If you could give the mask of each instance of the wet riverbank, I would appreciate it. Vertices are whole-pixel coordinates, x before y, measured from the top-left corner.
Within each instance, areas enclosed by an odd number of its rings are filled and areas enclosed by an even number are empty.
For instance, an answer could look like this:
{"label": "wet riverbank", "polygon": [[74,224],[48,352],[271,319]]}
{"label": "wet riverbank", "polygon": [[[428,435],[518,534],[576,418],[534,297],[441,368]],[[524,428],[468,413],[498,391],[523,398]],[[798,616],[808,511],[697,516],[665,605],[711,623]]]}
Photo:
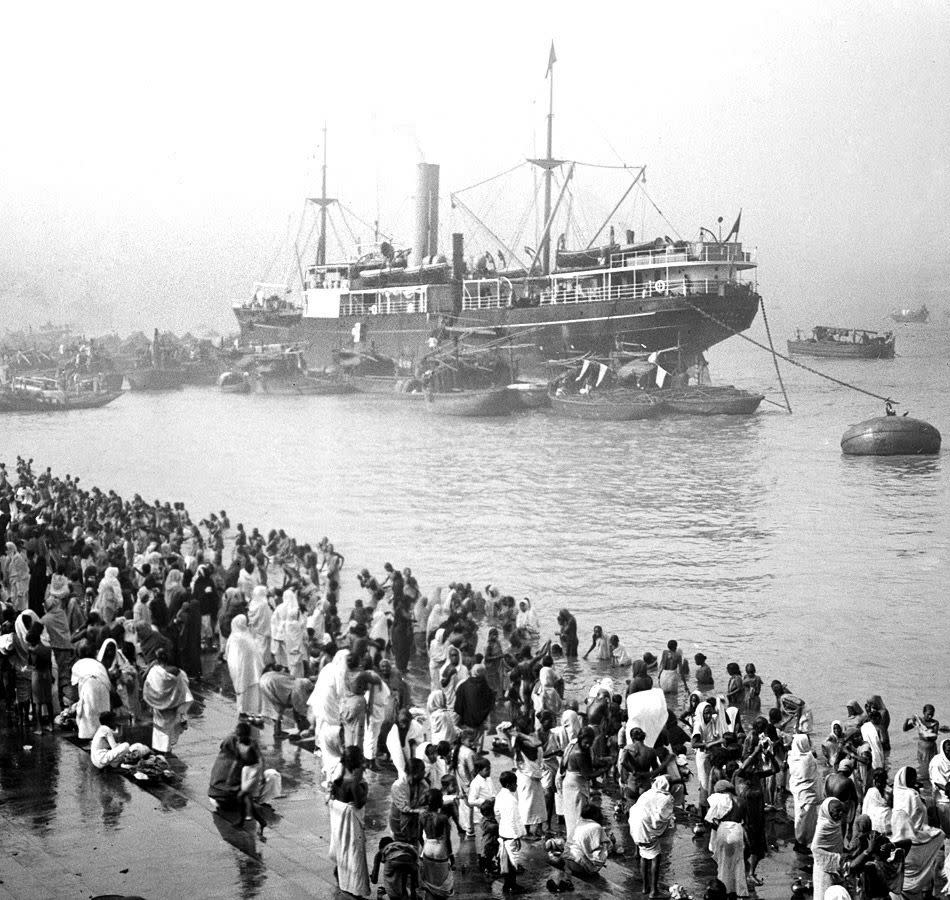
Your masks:
{"label": "wet riverbank", "polygon": [[[281,771],[284,793],[274,803],[266,844],[256,840],[253,830],[238,829],[213,812],[206,789],[219,742],[232,730],[236,717],[226,669],[213,654],[205,654],[203,680],[193,686],[196,700],[188,726],[169,760],[175,775],[170,784],[144,788],[116,772],[96,771],[87,754],[63,733],[39,736],[5,728],[0,733],[0,830],[6,852],[0,862],[0,898],[74,898],[114,894],[139,896],[152,900],[190,896],[206,898],[297,898],[332,895],[337,891],[328,857],[329,818],[319,783],[319,761],[310,742],[275,739],[268,728],[260,736],[267,764]],[[665,840],[667,855],[662,875],[663,884],[679,883],[695,896],[716,869],[706,849],[707,837],[693,835],[691,821],[680,821]],[[759,872],[766,882],[756,893],[761,900],[785,900],[794,877],[810,877],[810,862],[792,851],[787,821],[778,813],[774,825],[780,849],[761,864]],[[587,883],[575,878],[577,896],[628,896],[641,890],[625,822],[612,823],[619,848],[600,877]],[[386,833],[393,770],[386,768],[380,773],[367,772],[371,799],[366,809],[367,851],[370,864],[380,837]],[[488,885],[476,869],[473,840],[456,848],[456,885],[459,898],[501,896],[501,882]],[[552,874],[541,844],[531,845],[524,882],[535,896],[548,896],[543,882]],[[508,757],[490,755],[495,776],[510,765]],[[413,673],[414,701],[420,700],[422,669]],[[605,795],[601,800],[609,820],[614,801]]]}

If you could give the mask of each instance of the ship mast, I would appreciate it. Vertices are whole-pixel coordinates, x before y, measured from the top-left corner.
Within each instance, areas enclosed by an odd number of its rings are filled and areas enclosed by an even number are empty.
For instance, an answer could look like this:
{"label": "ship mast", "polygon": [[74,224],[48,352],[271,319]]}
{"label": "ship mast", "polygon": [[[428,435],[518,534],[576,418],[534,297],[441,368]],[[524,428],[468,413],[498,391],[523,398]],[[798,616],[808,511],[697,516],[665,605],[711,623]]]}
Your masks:
{"label": "ship mast", "polygon": [[320,230],[317,248],[316,264],[323,267],[326,263],[326,256],[327,210],[329,205],[337,201],[333,198],[327,198],[327,127],[324,123],[323,132],[323,148],[321,198],[310,198],[310,202],[320,206]]}
{"label": "ship mast", "polygon": [[[549,109],[547,117],[547,138],[545,166],[544,222],[549,223],[551,214],[551,200],[553,169],[553,111],[554,77],[553,65],[556,60],[553,41],[552,40],[547,73],[549,84]],[[548,228],[543,243],[542,267],[545,275],[549,274],[551,270],[550,263],[550,228]]]}
{"label": "ship mast", "polygon": [[553,104],[554,90],[553,67],[556,60],[554,45],[552,40],[546,76],[549,81],[549,108],[547,116],[547,130],[546,157],[527,161],[544,170],[544,215],[543,220],[545,227],[532,269],[540,261],[543,274],[548,275],[551,270],[551,241],[552,191],[553,171],[562,164],[563,160],[553,158]]}

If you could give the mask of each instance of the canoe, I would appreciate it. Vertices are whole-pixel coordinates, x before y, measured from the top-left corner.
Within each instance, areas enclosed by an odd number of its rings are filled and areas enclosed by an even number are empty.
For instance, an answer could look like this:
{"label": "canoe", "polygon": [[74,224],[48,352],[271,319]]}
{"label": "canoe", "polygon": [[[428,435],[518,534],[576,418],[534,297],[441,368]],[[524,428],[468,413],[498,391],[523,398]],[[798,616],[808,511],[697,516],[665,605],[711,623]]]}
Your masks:
{"label": "canoe", "polygon": [[680,414],[709,416],[714,415],[745,415],[754,413],[764,398],[763,395],[726,387],[701,387],[697,386],[658,392],[658,396],[662,399],[669,412]]}
{"label": "canoe", "polygon": [[553,414],[559,417],[603,421],[627,421],[647,419],[657,417],[665,407],[665,403],[650,394],[629,390],[593,392],[586,395],[565,395],[559,396],[553,392],[549,394]]}
{"label": "canoe", "polygon": [[842,452],[847,455],[876,456],[905,455],[927,455],[939,453],[941,442],[940,432],[930,424],[920,420],[899,416],[883,416],[869,419],[849,427],[841,438]]}
{"label": "canoe", "polygon": [[17,391],[2,391],[0,395],[0,412],[20,411],[55,412],[103,407],[121,395],[122,391],[107,391],[72,394],[66,392],[52,391],[34,394]]}
{"label": "canoe", "polygon": [[550,405],[550,399],[548,395],[548,388],[546,383],[516,382],[508,385],[507,389],[510,393],[513,406],[530,409],[545,407]]}
{"label": "canoe", "polygon": [[146,368],[127,372],[126,377],[132,390],[139,391],[173,390],[182,388],[184,383],[184,371],[180,369],[154,368]]}
{"label": "canoe", "polygon": [[512,409],[510,394],[506,387],[475,390],[468,390],[441,392],[426,392],[425,397],[427,410],[435,414],[462,417],[478,417],[507,415]]}

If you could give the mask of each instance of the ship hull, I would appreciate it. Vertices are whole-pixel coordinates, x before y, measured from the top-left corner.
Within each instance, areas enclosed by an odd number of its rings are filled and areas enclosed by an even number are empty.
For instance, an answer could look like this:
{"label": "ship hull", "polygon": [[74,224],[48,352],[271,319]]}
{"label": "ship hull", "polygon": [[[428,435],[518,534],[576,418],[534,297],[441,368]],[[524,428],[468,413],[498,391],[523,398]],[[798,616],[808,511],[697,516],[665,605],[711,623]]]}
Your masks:
{"label": "ship hull", "polygon": [[[444,339],[448,327],[459,333],[469,330],[490,338],[510,338],[509,349],[519,377],[550,377],[544,363],[588,354],[607,355],[621,344],[641,345],[650,352],[676,347],[688,358],[750,327],[755,317],[761,298],[750,289],[714,294],[578,303],[561,303],[538,306],[464,310],[456,315],[416,313],[385,315],[340,316],[334,319],[303,318],[291,327],[242,323],[242,339],[247,342],[280,341],[301,343],[309,366],[322,367],[332,361],[332,352],[361,346],[400,361],[418,361],[428,352],[430,339]],[[362,343],[354,346],[353,333],[359,332]]]}
{"label": "ship hull", "polygon": [[184,384],[184,372],[180,369],[171,369],[149,368],[127,372],[125,376],[129,383],[131,391],[156,391],[181,389]]}
{"label": "ship hull", "polygon": [[18,392],[0,393],[0,412],[12,411],[31,412],[62,412],[73,410],[101,408],[121,396],[122,391],[106,391],[86,394],[70,394],[64,393],[45,396],[26,396]]}

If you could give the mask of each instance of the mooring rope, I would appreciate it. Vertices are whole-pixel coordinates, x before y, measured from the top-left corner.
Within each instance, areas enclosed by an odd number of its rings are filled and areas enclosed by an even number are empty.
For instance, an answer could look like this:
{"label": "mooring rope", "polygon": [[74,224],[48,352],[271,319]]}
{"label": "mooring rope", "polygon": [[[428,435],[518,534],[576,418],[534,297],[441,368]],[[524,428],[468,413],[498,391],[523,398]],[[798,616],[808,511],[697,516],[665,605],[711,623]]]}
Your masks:
{"label": "mooring rope", "polygon": [[709,313],[703,310],[684,297],[685,302],[698,313],[716,324],[720,327],[758,347],[791,364],[820,377],[842,386],[876,399],[894,404],[899,403],[892,398],[879,395],[850,383],[826,374],[787,356],[769,347],[724,323]]}
{"label": "mooring rope", "polygon": [[762,312],[763,319],[775,369],[788,413],[791,414],[792,410],[781,373],[767,317],[764,301],[760,296],[760,305]]}

